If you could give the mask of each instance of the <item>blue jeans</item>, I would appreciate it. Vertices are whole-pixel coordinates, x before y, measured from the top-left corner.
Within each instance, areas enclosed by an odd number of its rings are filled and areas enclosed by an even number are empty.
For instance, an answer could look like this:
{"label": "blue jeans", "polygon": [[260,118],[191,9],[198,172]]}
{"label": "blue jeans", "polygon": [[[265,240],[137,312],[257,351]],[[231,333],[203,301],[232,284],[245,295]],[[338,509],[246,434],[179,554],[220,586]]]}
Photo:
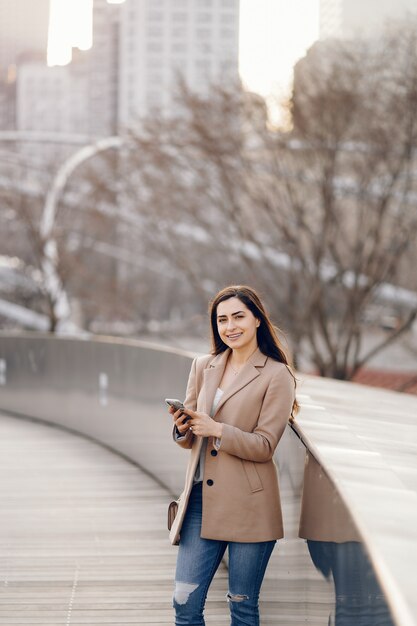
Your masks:
{"label": "blue jeans", "polygon": [[259,626],[259,609],[258,602],[260,589],[268,562],[276,542],[243,543],[204,539],[200,537],[202,512],[202,484],[200,483],[193,487],[182,528],[177,561],[173,604],[175,611],[175,626],[204,626],[204,607],[208,590],[215,573],[219,566],[227,546],[229,551],[229,590],[227,594],[231,617],[231,626]]}

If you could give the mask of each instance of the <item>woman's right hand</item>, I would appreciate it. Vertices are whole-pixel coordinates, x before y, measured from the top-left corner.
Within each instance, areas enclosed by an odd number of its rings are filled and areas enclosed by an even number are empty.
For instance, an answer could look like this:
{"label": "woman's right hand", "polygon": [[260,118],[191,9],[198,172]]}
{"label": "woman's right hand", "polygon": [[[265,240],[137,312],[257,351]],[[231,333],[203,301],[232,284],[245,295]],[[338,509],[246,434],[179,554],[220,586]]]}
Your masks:
{"label": "woman's right hand", "polygon": [[169,412],[173,415],[173,419],[176,427],[180,435],[185,435],[188,431],[190,429],[190,425],[188,421],[184,424],[184,420],[187,420],[188,416],[180,409],[176,411],[171,407],[169,407]]}

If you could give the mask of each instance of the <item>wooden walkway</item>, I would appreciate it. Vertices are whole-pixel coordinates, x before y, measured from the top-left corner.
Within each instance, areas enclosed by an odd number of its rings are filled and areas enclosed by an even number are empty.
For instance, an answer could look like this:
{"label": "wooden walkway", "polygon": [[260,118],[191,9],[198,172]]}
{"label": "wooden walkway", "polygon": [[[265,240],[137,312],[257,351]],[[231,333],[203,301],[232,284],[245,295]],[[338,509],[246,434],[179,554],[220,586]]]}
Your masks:
{"label": "wooden walkway", "polygon": [[[121,626],[127,624],[174,625],[171,599],[177,549],[169,544],[166,526],[166,511],[170,496],[155,480],[119,456],[91,441],[54,427],[0,415],[0,625],[67,625]],[[262,624],[286,625],[307,623],[304,604],[295,572],[280,572],[275,563],[284,563],[281,557],[272,560],[262,594]],[[209,594],[206,610],[206,626],[225,626],[230,624],[225,596],[227,589],[227,569],[222,564],[216,576]],[[327,624],[329,596],[318,586],[313,602],[316,615],[309,624]]]}
{"label": "wooden walkway", "polygon": [[[0,415],[0,625],[72,625],[173,624],[171,599],[175,565],[176,549],[169,544],[165,524],[167,504],[171,498],[153,479],[119,456],[88,440],[52,427]],[[228,624],[215,615],[228,612],[224,601],[227,573],[224,567],[219,572],[207,605],[207,624]]]}

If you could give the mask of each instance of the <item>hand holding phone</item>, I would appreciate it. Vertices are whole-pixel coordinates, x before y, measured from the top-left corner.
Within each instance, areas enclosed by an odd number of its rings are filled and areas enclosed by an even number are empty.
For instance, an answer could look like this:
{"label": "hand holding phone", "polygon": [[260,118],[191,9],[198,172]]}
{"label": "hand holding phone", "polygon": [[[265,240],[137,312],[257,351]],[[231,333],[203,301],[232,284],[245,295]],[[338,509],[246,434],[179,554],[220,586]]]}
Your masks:
{"label": "hand holding phone", "polygon": [[[182,410],[185,412],[185,408],[183,404],[180,400],[176,399],[172,399],[166,398],[165,401],[168,406],[172,407],[175,411]],[[182,423],[185,424],[190,418],[189,416],[186,416]]]}

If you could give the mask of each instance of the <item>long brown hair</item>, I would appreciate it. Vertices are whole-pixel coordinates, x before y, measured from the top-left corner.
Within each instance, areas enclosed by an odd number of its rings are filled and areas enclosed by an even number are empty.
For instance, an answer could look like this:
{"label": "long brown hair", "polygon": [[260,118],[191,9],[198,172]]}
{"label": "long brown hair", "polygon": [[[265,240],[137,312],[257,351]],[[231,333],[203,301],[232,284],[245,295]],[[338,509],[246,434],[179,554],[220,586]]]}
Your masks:
{"label": "long brown hair", "polygon": [[[217,355],[225,351],[228,347],[220,337],[217,326],[217,308],[220,303],[234,297],[238,298],[252,313],[260,322],[257,331],[257,343],[262,353],[269,357],[286,365],[294,380],[295,387],[296,385],[296,379],[291,366],[289,358],[278,336],[279,330],[273,325],[265,308],[259,296],[255,290],[250,287],[243,285],[231,285],[220,290],[211,301],[209,305],[210,326],[211,334],[211,354]],[[293,419],[299,407],[297,401],[294,400],[291,415]]]}

